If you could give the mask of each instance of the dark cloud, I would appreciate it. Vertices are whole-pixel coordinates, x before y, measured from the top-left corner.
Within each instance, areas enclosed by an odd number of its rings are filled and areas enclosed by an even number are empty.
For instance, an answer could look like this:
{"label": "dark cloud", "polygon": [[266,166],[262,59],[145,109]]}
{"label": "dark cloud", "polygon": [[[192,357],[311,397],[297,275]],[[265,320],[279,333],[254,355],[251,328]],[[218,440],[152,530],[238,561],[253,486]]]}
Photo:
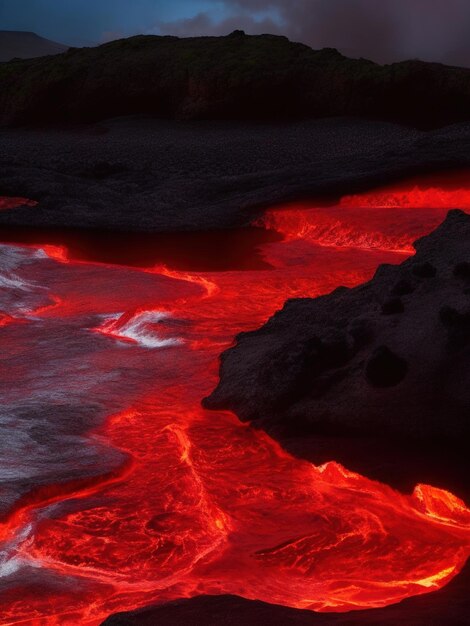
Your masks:
{"label": "dark cloud", "polygon": [[[225,34],[235,28],[244,28],[248,33],[280,32],[295,40],[304,42],[315,48],[335,47],[347,54],[367,57],[380,62],[391,62],[408,58],[414,58],[466,65],[470,65],[470,0],[223,0],[232,17],[221,21],[214,21],[208,13],[199,15],[195,18],[158,24],[158,28],[166,33],[173,32],[177,34]],[[214,0],[214,4],[220,4],[220,0]]]}

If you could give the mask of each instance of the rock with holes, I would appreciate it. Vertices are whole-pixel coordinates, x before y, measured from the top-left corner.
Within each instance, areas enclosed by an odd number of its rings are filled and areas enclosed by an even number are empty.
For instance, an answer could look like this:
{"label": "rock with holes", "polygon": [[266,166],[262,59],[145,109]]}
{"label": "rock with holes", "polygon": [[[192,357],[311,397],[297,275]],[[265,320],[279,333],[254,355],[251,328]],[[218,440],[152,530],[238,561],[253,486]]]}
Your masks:
{"label": "rock with holes", "polygon": [[470,303],[466,278],[470,255],[470,216],[460,211],[451,211],[443,224],[435,232],[415,243],[417,254],[399,266],[380,266],[371,282],[352,289],[340,289],[325,297],[287,301],[283,309],[258,330],[240,335],[235,346],[222,356],[220,384],[205,402],[206,407],[232,409],[243,420],[252,420],[271,431],[339,435],[390,437],[440,441],[464,441],[470,434]]}

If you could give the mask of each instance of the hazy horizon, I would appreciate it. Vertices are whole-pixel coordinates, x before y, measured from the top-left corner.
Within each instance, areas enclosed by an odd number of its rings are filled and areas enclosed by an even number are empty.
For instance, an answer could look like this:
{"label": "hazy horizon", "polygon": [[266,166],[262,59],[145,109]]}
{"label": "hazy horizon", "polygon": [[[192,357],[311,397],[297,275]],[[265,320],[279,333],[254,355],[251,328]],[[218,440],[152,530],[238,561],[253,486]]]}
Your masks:
{"label": "hazy horizon", "polygon": [[303,42],[314,48],[333,47],[350,56],[362,56],[378,62],[387,63],[411,58],[470,66],[470,39],[466,36],[470,21],[470,4],[465,0],[382,0],[380,4],[373,0],[176,0],[170,2],[159,0],[74,0],[58,3],[54,0],[23,0],[21,4],[14,0],[0,0],[0,30],[31,31],[47,39],[72,46],[94,45],[139,34],[175,35],[180,36],[225,35],[236,29],[242,29],[249,34],[270,33],[284,35],[295,41]]}

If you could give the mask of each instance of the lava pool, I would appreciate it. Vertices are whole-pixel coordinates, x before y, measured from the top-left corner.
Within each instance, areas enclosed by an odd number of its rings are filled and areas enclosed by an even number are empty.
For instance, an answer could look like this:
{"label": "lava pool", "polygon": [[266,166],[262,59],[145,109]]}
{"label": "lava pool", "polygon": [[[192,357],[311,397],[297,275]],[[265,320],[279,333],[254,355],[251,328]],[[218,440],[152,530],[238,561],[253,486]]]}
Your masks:
{"label": "lava pool", "polygon": [[[232,413],[203,410],[201,400],[217,386],[219,354],[232,343],[237,333],[258,327],[291,297],[316,297],[341,285],[354,286],[371,278],[380,263],[399,263],[413,252],[412,242],[437,226],[452,207],[470,208],[470,183],[464,188],[459,184],[449,188],[412,184],[343,199],[335,206],[292,205],[268,211],[256,227],[278,234],[252,247],[253,263],[196,271],[167,263],[142,268],[98,262],[93,258],[74,257],[66,247],[45,241],[42,245],[0,244],[0,309],[2,424],[0,475],[0,613],[2,625],[99,625],[110,613],[202,594],[231,594],[297,608],[331,612],[380,607],[441,588],[461,570],[470,554],[470,510],[450,492],[420,484],[410,496],[347,470],[333,460],[319,467],[290,456],[266,434],[242,423]],[[3,206],[11,211],[16,203],[4,200]]]}

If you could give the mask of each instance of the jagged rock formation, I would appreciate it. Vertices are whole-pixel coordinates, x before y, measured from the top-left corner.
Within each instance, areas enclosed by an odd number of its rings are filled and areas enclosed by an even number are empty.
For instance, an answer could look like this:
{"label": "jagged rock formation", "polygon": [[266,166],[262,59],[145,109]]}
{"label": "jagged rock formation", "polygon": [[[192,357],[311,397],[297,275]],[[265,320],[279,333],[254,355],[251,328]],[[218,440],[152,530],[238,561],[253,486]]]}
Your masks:
{"label": "jagged rock formation", "polygon": [[315,299],[292,300],[261,329],[238,336],[236,346],[222,355],[220,385],[205,402],[206,407],[232,409],[243,420],[255,421],[260,426],[270,428],[274,425],[297,433],[390,437],[406,440],[453,442],[467,441],[470,434],[470,216],[456,209],[436,231],[415,243],[417,254],[399,266],[380,266],[370,283],[352,289],[340,288],[329,295]]}

